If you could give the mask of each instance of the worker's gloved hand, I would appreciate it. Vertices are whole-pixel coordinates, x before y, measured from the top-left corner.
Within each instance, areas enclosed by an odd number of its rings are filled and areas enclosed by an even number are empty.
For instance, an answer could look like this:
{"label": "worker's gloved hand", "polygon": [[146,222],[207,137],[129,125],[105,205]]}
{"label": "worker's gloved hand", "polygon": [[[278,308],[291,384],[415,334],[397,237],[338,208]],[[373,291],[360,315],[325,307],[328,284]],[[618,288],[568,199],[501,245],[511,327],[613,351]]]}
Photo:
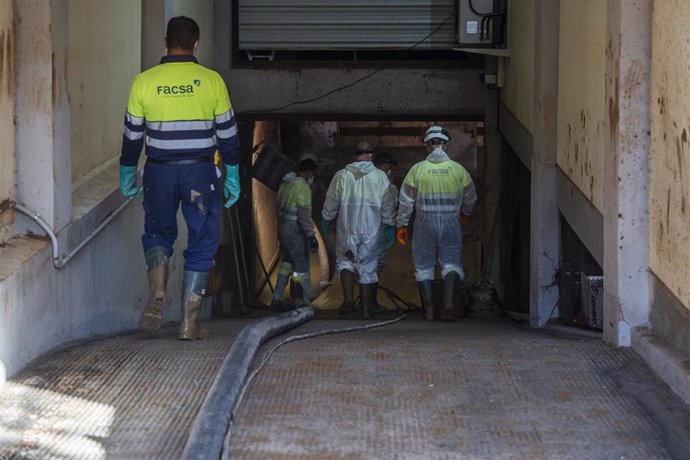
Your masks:
{"label": "worker's gloved hand", "polygon": [[136,179],[137,167],[136,165],[128,166],[120,165],[120,171],[119,184],[120,190],[123,195],[127,197],[132,197],[138,195],[142,188],[136,186]]}
{"label": "worker's gloved hand", "polygon": [[461,213],[461,225],[465,225],[469,224],[470,219],[469,218],[470,216],[464,213]]}
{"label": "worker's gloved hand", "polygon": [[318,241],[316,237],[314,236],[310,236],[309,239],[309,248],[311,252],[316,253],[318,250]]}
{"label": "worker's gloved hand", "polygon": [[389,249],[394,245],[396,237],[396,230],[394,226],[387,224],[383,224],[383,234],[385,249]]}
{"label": "worker's gloved hand", "polygon": [[224,197],[226,200],[224,207],[229,208],[233,206],[238,200],[240,196],[239,169],[239,165],[224,165],[226,174],[224,184]]}
{"label": "worker's gloved hand", "polygon": [[324,237],[325,238],[328,233],[329,228],[332,222],[332,220],[322,219],[320,222],[319,226],[319,230],[323,238]]}
{"label": "worker's gloved hand", "polygon": [[400,227],[397,229],[396,236],[397,240],[401,245],[405,245],[407,242],[409,238],[408,233],[408,228],[406,227]]}

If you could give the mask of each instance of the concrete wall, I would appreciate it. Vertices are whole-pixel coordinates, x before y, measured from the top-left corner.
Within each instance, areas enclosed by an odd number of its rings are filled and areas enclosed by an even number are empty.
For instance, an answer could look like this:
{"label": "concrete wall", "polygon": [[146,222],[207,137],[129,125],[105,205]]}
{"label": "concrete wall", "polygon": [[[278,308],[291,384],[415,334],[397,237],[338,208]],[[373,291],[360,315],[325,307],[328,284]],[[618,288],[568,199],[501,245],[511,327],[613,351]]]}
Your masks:
{"label": "concrete wall", "polygon": [[[146,301],[146,283],[144,262],[138,242],[141,226],[140,206],[131,205],[62,270],[56,271],[52,264],[50,245],[45,239],[19,237],[12,239],[7,247],[0,249],[0,361],[0,383],[20,370],[32,360],[49,350],[71,340],[136,328],[139,315]],[[138,272],[142,276],[131,276]]]}
{"label": "concrete wall", "polygon": [[[687,45],[690,35],[690,11],[683,0],[654,1],[652,71],[652,131],[650,164],[651,178],[649,191],[650,249],[650,269],[658,279],[680,302],[685,310],[682,324],[685,337],[690,326],[687,320],[687,311],[690,307],[690,227],[687,222],[690,211],[690,175],[688,158],[690,131],[690,81],[688,75],[687,63],[690,59],[690,50]],[[655,309],[665,308],[655,297]]]}
{"label": "concrete wall", "polygon": [[603,130],[605,113],[604,97],[605,87],[605,55],[606,3],[598,0],[585,0],[577,2],[561,1],[560,18],[559,55],[557,164],[598,210],[603,212],[603,187],[605,134]]}
{"label": "concrete wall", "polygon": [[[354,87],[349,88],[309,104],[300,104],[282,112],[301,112],[330,114],[335,113],[354,113],[371,116],[389,115],[395,117],[423,115],[430,116],[475,119],[484,112],[485,87],[480,80],[482,70],[424,69],[407,68],[381,71]],[[353,68],[348,65],[343,68],[300,68],[288,67],[280,69],[265,68],[261,69],[234,68],[223,72],[229,88],[235,112],[271,111],[286,104],[313,98],[360,79],[376,69],[372,68]]]}
{"label": "concrete wall", "polygon": [[510,4],[508,12],[509,30],[508,46],[510,51],[510,58],[505,59],[504,74],[504,85],[500,94],[501,101],[505,106],[528,132],[533,133],[534,89],[534,0],[513,0]]}
{"label": "concrete wall", "polygon": [[[0,0],[0,126],[7,127],[13,126],[14,110],[14,37],[12,0]],[[13,234],[13,209],[9,206],[14,199],[14,133],[12,129],[3,129],[3,138],[0,144],[0,198],[0,246]]]}
{"label": "concrete wall", "polygon": [[122,140],[122,127],[129,88],[132,78],[140,71],[141,15],[140,0],[126,0],[115,2],[106,2],[95,0],[70,0],[68,11],[69,30],[68,37],[68,89],[70,104],[71,125],[72,183],[75,188],[113,162],[119,157]]}
{"label": "concrete wall", "polygon": [[[166,19],[174,16],[185,15],[195,20],[199,26],[200,30],[200,44],[196,56],[200,63],[207,67],[214,67],[214,49],[215,45],[213,41],[214,33],[214,13],[213,0],[172,0],[173,8]],[[224,26],[229,28],[229,23]],[[162,36],[164,35],[164,30]]]}
{"label": "concrete wall", "polygon": [[[117,158],[129,82],[139,66],[141,2],[129,2],[129,11],[120,4],[111,7],[98,0],[72,2],[50,1],[9,2],[14,8],[14,41],[4,41],[5,50],[13,44],[16,49],[14,91],[16,114],[7,114],[5,91],[0,93],[0,116],[14,126],[16,168],[9,167],[12,157],[6,162],[9,135],[3,137],[0,146],[1,173],[16,170],[16,194],[18,202],[39,213],[56,235],[58,256],[62,257],[97,227],[123,200],[117,188],[117,164],[108,165],[100,145],[108,144],[110,158]],[[138,198],[129,204],[59,272],[53,267],[50,243],[39,226],[23,214],[15,213],[16,232],[30,236],[14,236],[4,245],[0,245],[0,383],[20,370],[29,362],[52,348],[72,340],[134,329],[147,298],[146,272],[140,239],[143,228],[142,201]],[[177,320],[180,316],[181,251],[186,243],[186,230],[178,218],[180,232],[171,266],[169,289],[173,303],[166,313],[165,320]],[[0,31],[6,31],[8,7],[2,2],[0,10]],[[77,148],[72,159],[72,126],[89,132],[78,133]],[[72,166],[80,171],[76,184],[72,184]],[[2,191],[7,183],[2,175]]]}

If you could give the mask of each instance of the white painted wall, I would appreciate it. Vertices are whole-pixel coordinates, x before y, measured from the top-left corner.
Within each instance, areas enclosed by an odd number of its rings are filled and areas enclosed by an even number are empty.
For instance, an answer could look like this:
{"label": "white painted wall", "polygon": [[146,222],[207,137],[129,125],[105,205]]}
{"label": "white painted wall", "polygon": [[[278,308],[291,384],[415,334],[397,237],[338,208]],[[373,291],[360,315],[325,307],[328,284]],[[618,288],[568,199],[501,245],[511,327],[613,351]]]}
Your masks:
{"label": "white painted wall", "polygon": [[557,164],[598,210],[603,213],[603,187],[605,140],[604,126],[605,116],[605,53],[606,3],[599,0],[561,1],[560,12],[558,106]]}
{"label": "white painted wall", "polygon": [[124,114],[131,80],[140,71],[141,15],[141,0],[121,0],[117,2],[106,2],[98,0],[70,0],[68,11],[69,25],[67,63],[69,71],[67,75],[71,122],[71,151],[72,159],[71,182],[75,188],[101,171],[104,166],[115,162],[120,153]]}
{"label": "white painted wall", "polygon": [[690,168],[690,80],[688,76],[688,66],[690,62],[690,49],[687,44],[690,39],[690,10],[685,0],[665,0],[654,2],[652,70],[652,132],[650,165],[651,173],[649,205],[650,234],[649,238],[650,252],[650,269],[682,303],[686,309],[690,309],[690,228],[689,222],[690,210]]}

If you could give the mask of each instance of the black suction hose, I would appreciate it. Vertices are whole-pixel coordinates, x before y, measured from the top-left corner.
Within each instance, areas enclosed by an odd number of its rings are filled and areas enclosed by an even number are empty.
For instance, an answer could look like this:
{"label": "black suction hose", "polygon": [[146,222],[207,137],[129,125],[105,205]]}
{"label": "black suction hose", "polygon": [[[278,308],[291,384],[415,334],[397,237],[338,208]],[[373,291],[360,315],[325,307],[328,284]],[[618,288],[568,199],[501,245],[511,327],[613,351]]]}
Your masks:
{"label": "black suction hose", "polygon": [[286,331],[314,318],[314,310],[311,306],[302,308],[257,320],[245,327],[237,337],[223,363],[205,400],[193,424],[181,458],[205,460],[220,458],[228,425],[233,415],[238,396],[243,388],[249,367],[258,349],[265,340]]}

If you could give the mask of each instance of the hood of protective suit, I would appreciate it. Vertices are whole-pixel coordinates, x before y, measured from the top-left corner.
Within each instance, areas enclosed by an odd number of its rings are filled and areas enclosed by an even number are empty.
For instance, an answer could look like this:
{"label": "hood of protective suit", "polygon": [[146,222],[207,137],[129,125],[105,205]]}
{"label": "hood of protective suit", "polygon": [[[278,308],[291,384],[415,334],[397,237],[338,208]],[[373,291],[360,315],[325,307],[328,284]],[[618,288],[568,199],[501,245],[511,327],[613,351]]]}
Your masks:
{"label": "hood of protective suit", "polygon": [[285,182],[293,182],[299,178],[295,172],[288,172],[290,173],[285,174],[282,179]]}
{"label": "hood of protective suit", "polygon": [[432,163],[439,163],[451,160],[450,159],[445,151],[439,146],[434,149],[427,157],[426,160]]}
{"label": "hood of protective suit", "polygon": [[345,169],[349,171],[357,178],[361,177],[371,172],[376,169],[372,161],[357,161],[347,165]]}

